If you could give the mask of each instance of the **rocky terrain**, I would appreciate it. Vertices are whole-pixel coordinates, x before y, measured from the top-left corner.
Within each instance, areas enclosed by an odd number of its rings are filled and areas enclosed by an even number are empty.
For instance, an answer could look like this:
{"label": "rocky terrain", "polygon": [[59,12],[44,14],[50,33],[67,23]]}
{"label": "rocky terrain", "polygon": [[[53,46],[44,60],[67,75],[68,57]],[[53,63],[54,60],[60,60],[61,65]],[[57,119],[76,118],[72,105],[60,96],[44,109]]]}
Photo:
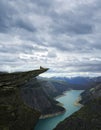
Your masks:
{"label": "rocky terrain", "polygon": [[[41,68],[40,69],[26,72],[22,72],[8,73],[4,72],[0,73],[0,130],[32,130],[39,119],[40,117],[43,118],[50,117],[65,112],[65,110],[62,106],[56,105],[59,103],[53,99],[55,98],[55,97],[70,89],[74,89],[74,87],[75,85],[66,81],[62,80],[50,79],[45,79],[37,77],[39,75],[49,69]],[[84,99],[80,102],[83,104],[89,105],[91,103],[91,106],[92,106],[91,99],[96,99],[91,97],[100,97],[101,91],[99,83],[97,83],[98,87],[86,90],[82,95],[82,99]],[[92,100],[93,103],[97,102],[98,106],[95,105],[95,107],[99,108],[99,104],[100,100],[99,98],[95,98],[98,100]],[[85,107],[81,110],[85,112],[84,115],[87,115],[85,114],[88,110],[88,106],[86,111]],[[77,84],[77,88],[75,88],[75,89],[79,89]],[[97,81],[95,77],[94,81]],[[99,77],[98,81],[101,79]],[[89,107],[90,109],[94,107],[92,107]],[[73,123],[72,120],[70,124]],[[67,129],[67,125],[66,125],[66,129]],[[65,125],[63,122],[64,126],[65,126]],[[72,130],[72,129],[73,128],[69,129]],[[89,103],[86,102],[91,102]],[[67,124],[67,119],[66,122]]]}
{"label": "rocky terrain", "polygon": [[22,98],[20,93],[21,87],[22,86],[32,79],[34,77],[35,77],[40,74],[48,70],[46,69],[38,69],[40,70],[35,70],[26,72],[8,73],[0,73],[0,130],[32,130],[37,122],[41,114],[39,111],[32,108],[26,104],[24,102]]}
{"label": "rocky terrain", "polygon": [[[39,111],[41,112],[41,117],[44,117],[42,118],[53,116],[59,113],[59,114],[64,112],[66,110],[62,107],[55,105],[59,103],[52,98],[63,94],[63,92],[68,90],[73,89],[73,87],[76,85],[69,83],[65,82],[67,81],[61,80],[43,78],[37,77],[39,78],[34,78],[21,87],[21,95],[23,99],[24,102],[33,108],[34,108]],[[91,83],[90,84],[91,86]]]}
{"label": "rocky terrain", "polygon": [[82,98],[83,99],[79,102],[85,105],[83,106],[85,107],[83,107],[77,112],[72,115],[68,118],[67,118],[63,121],[58,124],[54,130],[62,130],[60,129],[65,130],[101,130],[101,83],[99,82],[97,83],[96,83],[95,87],[87,90],[85,92],[81,94]]}
{"label": "rocky terrain", "polygon": [[35,125],[40,117],[42,118],[49,117],[65,112],[65,110],[63,107],[59,106],[57,101],[54,100],[54,96],[55,97],[59,95],[63,93],[62,92],[68,89],[68,85],[66,83],[53,81],[52,82],[41,79],[38,79],[35,77],[49,69],[37,69],[39,70],[35,70],[26,72],[22,72],[8,73],[4,72],[0,73],[0,130],[29,130],[33,129]]}
{"label": "rocky terrain", "polygon": [[33,79],[22,87],[20,90],[20,93],[22,98],[24,102],[33,108],[34,108],[39,111],[41,112],[41,117],[43,117],[43,119],[46,115],[46,118],[49,114],[49,116],[53,115],[54,117],[54,114],[62,112],[60,113],[62,113],[66,110],[62,107],[57,105],[59,103],[53,99],[53,95],[55,95],[57,91],[52,84],[48,83],[45,81],[41,81],[35,78]]}
{"label": "rocky terrain", "polygon": [[83,93],[81,94],[82,98],[82,101],[81,99],[80,103],[85,105],[86,104],[90,102],[94,99],[101,97],[101,83],[99,82],[98,82],[94,85],[97,87],[92,87],[92,88],[87,90]]}

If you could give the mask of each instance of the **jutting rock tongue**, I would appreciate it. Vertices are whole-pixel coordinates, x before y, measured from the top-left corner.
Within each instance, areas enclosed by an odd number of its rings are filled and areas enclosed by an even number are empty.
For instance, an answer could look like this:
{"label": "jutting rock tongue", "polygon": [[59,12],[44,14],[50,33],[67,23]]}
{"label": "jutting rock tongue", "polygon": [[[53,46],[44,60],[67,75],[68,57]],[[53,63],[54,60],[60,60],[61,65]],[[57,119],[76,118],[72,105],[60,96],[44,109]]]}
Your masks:
{"label": "jutting rock tongue", "polygon": [[40,112],[32,108],[26,104],[24,102],[22,99],[20,92],[20,91],[24,84],[25,84],[34,77],[35,77],[44,72],[48,70],[48,68],[40,68],[40,69],[24,72],[4,73],[0,73],[0,130],[32,130],[35,125],[37,122],[39,118],[40,114]]}

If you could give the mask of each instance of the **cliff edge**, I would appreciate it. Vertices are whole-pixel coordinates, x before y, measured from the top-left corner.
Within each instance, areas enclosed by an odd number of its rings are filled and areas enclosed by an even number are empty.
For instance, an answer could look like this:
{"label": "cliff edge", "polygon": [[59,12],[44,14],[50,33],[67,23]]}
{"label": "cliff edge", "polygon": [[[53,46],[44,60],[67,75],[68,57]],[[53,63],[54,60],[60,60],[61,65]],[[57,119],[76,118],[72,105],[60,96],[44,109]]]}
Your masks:
{"label": "cliff edge", "polygon": [[34,77],[35,77],[44,72],[48,70],[46,67],[46,69],[42,68],[42,69],[35,70],[24,72],[6,73],[0,73],[0,130],[32,130],[37,122],[40,116],[40,112],[29,106],[24,102],[21,96],[20,90],[22,86],[28,82]]}

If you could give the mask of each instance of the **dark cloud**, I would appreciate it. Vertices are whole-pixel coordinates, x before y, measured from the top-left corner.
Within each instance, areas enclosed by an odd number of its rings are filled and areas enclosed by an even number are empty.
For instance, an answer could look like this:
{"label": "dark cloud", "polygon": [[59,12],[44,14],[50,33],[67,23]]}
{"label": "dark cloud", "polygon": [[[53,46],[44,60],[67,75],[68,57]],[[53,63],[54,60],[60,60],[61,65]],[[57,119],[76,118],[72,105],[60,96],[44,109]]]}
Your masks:
{"label": "dark cloud", "polygon": [[49,8],[51,6],[54,1],[53,0],[49,1],[51,0],[46,1],[48,0],[29,0],[34,4],[38,4],[36,5],[43,7],[41,8],[46,8],[44,7]]}
{"label": "dark cloud", "polygon": [[74,26],[69,27],[69,31],[76,34],[87,34],[92,33],[92,26],[88,24],[83,24],[85,23],[81,24],[83,23],[80,23],[76,24],[72,25]]}
{"label": "dark cloud", "polygon": [[18,53],[16,54],[23,52],[21,53],[27,52],[25,53],[29,52],[27,53],[31,52],[32,49],[33,51],[33,46],[29,44],[26,45],[26,44],[22,45],[12,45],[6,46],[8,45],[4,45],[0,48],[0,52],[3,53],[9,53],[10,51],[11,54],[16,53],[14,54]]}
{"label": "dark cloud", "polygon": [[58,34],[62,35],[60,34],[65,34],[69,35],[73,34],[71,35],[77,34],[81,35],[84,34],[88,34],[93,33],[93,26],[92,25],[88,23],[84,23],[83,21],[83,23],[79,21],[76,22],[75,19],[72,21],[68,19],[70,18],[67,17],[63,19],[62,20],[60,16],[59,20],[58,18],[56,22],[53,26],[53,32],[57,35]]}
{"label": "dark cloud", "polygon": [[21,29],[21,28],[31,32],[36,32],[37,30],[32,23],[25,19],[24,20],[22,19],[18,19],[20,20],[16,21],[16,27],[17,27]]}
{"label": "dark cloud", "polygon": [[10,16],[8,15],[9,7],[9,5],[7,8],[7,3],[6,5],[5,1],[1,0],[0,3],[0,32],[6,32],[8,27],[9,27],[10,21]]}
{"label": "dark cloud", "polygon": [[[95,73],[101,73],[100,67],[101,65],[101,59],[100,54],[101,46],[100,42],[101,36],[101,1],[99,0],[78,1],[74,0],[70,1],[60,0],[20,0],[0,0],[0,70],[12,70],[10,71],[18,70],[22,70],[33,69],[33,64],[36,69],[39,65],[52,68],[51,73],[69,73],[67,74],[74,73],[83,73],[81,74],[88,73],[88,74]],[[64,70],[65,67],[65,72]]]}
{"label": "dark cloud", "polygon": [[0,32],[3,33],[8,33],[9,31],[9,34],[13,26],[14,19],[14,15],[17,15],[16,12],[17,14],[17,11],[14,7],[13,5],[12,7],[11,0],[6,1],[8,0],[1,0],[0,3]]}

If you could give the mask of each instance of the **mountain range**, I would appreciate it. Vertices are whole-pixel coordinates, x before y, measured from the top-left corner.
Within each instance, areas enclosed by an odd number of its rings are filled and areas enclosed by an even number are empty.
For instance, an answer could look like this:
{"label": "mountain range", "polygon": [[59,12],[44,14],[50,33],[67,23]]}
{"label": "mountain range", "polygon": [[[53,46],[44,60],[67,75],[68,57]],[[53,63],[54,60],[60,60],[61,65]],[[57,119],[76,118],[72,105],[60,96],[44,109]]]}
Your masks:
{"label": "mountain range", "polygon": [[[63,92],[72,89],[77,89],[75,90],[81,89],[86,90],[84,94],[82,94],[82,96],[84,100],[82,100],[82,104],[86,102],[86,101],[91,98],[84,98],[89,95],[89,91],[94,91],[96,87],[96,83],[97,84],[101,81],[101,77],[92,78],[86,77],[80,77],[70,78],[72,79],[65,77],[61,77],[43,78],[38,76],[42,73],[43,73],[49,69],[41,68],[41,69],[24,72],[7,73],[5,72],[0,73],[0,130],[30,130],[34,129],[34,127],[39,119],[40,118],[45,118],[57,115],[57,114],[61,114],[65,112],[65,108],[61,107],[63,106],[58,105],[59,103],[54,99],[55,97],[63,94]],[[98,92],[97,90],[96,93]]]}

